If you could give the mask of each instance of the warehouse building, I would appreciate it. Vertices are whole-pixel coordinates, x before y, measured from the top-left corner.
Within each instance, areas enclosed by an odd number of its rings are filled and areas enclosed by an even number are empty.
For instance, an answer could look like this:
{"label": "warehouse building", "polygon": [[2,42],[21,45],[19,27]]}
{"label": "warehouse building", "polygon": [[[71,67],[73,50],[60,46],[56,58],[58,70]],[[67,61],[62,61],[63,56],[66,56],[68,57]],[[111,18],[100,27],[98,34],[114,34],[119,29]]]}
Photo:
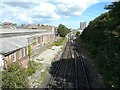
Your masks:
{"label": "warehouse building", "polygon": [[33,53],[35,52],[36,48],[41,48],[43,46],[51,43],[54,42],[54,36],[55,38],[54,29],[53,27],[51,31],[50,30],[40,29],[31,29],[33,30],[25,29],[0,29],[0,52],[1,58],[0,60],[3,60],[1,61],[0,62],[4,62],[3,63],[1,67],[7,67],[5,66],[12,64],[10,63],[17,62],[21,67],[25,67],[28,63],[29,61],[28,54],[28,47],[30,44],[31,50],[32,51],[33,49]]}

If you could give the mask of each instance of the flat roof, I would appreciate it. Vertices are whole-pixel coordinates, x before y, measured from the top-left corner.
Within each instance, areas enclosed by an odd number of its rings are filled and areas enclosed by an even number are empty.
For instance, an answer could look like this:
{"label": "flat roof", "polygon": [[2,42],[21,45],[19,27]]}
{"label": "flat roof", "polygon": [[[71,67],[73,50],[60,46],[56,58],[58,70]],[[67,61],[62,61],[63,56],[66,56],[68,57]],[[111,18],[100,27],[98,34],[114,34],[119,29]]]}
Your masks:
{"label": "flat roof", "polygon": [[10,29],[0,28],[0,33],[12,33],[25,32],[36,32],[47,31],[49,30],[43,29]]}

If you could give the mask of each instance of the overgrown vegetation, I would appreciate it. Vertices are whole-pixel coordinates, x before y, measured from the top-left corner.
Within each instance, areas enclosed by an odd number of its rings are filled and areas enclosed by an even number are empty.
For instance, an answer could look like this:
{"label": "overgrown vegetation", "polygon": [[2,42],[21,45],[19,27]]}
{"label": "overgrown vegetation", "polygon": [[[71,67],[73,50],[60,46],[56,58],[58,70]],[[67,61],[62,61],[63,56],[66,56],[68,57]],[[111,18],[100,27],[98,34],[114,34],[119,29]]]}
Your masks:
{"label": "overgrown vegetation", "polygon": [[59,37],[61,38],[57,41],[52,43],[50,46],[59,46],[63,45],[66,41],[66,38],[64,37]]}
{"label": "overgrown vegetation", "polygon": [[39,80],[40,82],[43,81],[43,80],[48,72],[49,68],[47,66],[45,70],[41,75],[41,76]]}
{"label": "overgrown vegetation", "polygon": [[37,63],[34,61],[30,61],[27,68],[24,70],[24,73],[28,76],[33,76],[31,75],[37,71],[35,70],[38,70],[40,68],[38,67],[42,65],[38,63]]}
{"label": "overgrown vegetation", "polygon": [[76,33],[76,37],[80,36],[80,32],[78,30]]}
{"label": "overgrown vegetation", "polygon": [[32,74],[36,72],[37,69],[38,71],[39,67],[40,66],[42,65],[33,61],[30,61],[27,68],[20,68],[18,64],[16,63],[14,63],[10,65],[4,70],[2,72],[2,88],[28,88],[29,86],[28,77],[31,76],[32,76]]}
{"label": "overgrown vegetation", "polygon": [[16,63],[11,64],[8,68],[7,66],[7,69],[3,70],[2,73],[2,88],[24,88],[28,87],[28,83],[27,76],[24,72],[24,70],[19,68],[19,65]]}
{"label": "overgrown vegetation", "polygon": [[92,58],[94,58],[95,62],[104,78],[108,86],[114,86],[116,88],[120,88],[120,1],[118,2],[113,2],[112,4],[105,7],[106,9],[110,9],[109,10],[108,12],[101,15],[89,23],[88,27],[86,28],[85,29],[80,37],[81,37],[82,40],[86,45]]}
{"label": "overgrown vegetation", "polygon": [[57,31],[60,36],[61,37],[65,37],[70,31],[65,25],[61,24],[60,23],[57,29]]}
{"label": "overgrown vegetation", "polygon": [[31,49],[31,45],[29,43],[28,48],[28,55],[30,61]]}

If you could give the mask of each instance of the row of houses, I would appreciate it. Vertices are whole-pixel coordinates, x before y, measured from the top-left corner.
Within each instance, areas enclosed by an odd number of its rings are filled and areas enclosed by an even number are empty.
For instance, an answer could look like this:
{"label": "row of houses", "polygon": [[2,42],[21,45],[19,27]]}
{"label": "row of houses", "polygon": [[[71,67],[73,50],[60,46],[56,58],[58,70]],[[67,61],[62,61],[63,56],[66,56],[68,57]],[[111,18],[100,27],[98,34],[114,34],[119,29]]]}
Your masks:
{"label": "row of houses", "polygon": [[6,67],[7,65],[11,65],[11,63],[16,62],[22,67],[24,67],[28,64],[29,60],[28,56],[29,52],[28,54],[29,49],[28,47],[29,45],[32,52],[32,49],[34,54],[34,49],[38,48],[38,47],[42,48],[42,47],[51,43],[54,42],[55,38],[54,28],[52,28],[52,31],[46,30],[45,29],[39,30],[30,30],[22,29],[24,30],[18,29],[0,29],[0,36],[1,34],[0,41],[0,58],[1,62],[0,60],[1,67]]}
{"label": "row of houses", "polygon": [[37,24],[25,24],[17,25],[17,23],[8,22],[4,22],[0,24],[3,28],[12,29],[42,29],[51,30],[52,28],[53,27],[49,25]]}

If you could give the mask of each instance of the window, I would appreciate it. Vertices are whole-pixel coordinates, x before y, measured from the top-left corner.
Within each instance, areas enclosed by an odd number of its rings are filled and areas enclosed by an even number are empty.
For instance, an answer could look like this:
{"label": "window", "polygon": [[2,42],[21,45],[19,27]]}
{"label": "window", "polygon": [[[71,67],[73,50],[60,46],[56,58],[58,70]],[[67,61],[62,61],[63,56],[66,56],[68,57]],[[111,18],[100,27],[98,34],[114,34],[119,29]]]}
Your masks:
{"label": "window", "polygon": [[25,48],[25,54],[27,57],[28,52],[27,48]]}
{"label": "window", "polygon": [[10,62],[11,59],[11,55],[8,56]]}
{"label": "window", "polygon": [[36,45],[37,41],[36,43],[36,38],[33,38],[32,42],[33,46]]}
{"label": "window", "polygon": [[19,59],[23,58],[22,57],[22,50],[23,49],[19,50]]}
{"label": "window", "polygon": [[43,35],[42,38],[42,43],[44,40],[43,39]]}
{"label": "window", "polygon": [[14,61],[14,54],[11,54],[11,60]]}
{"label": "window", "polygon": [[11,53],[8,57],[8,63],[11,63],[12,61],[12,57]]}
{"label": "window", "polygon": [[26,54],[25,53],[25,48],[23,48],[23,56],[24,58]]}
{"label": "window", "polygon": [[38,37],[38,43],[41,43],[41,37]]}
{"label": "window", "polygon": [[14,55],[14,59],[13,62],[17,61],[16,60],[16,53],[12,54]]}

